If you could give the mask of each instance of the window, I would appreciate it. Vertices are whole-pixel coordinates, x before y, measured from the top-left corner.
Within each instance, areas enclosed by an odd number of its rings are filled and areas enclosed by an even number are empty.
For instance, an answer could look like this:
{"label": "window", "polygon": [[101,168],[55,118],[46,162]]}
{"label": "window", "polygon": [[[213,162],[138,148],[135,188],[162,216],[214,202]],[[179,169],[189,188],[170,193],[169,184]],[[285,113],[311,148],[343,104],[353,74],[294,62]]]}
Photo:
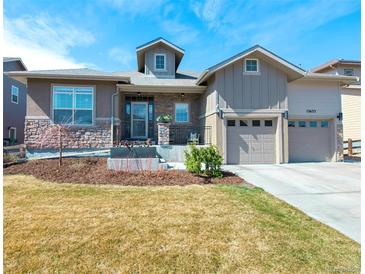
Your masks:
{"label": "window", "polygon": [[235,125],[235,120],[227,120],[227,126],[230,127],[234,127]]}
{"label": "window", "polygon": [[258,59],[245,59],[245,72],[258,72],[259,70]]}
{"label": "window", "polygon": [[353,69],[345,68],[344,71],[344,75],[349,76],[353,76],[354,74],[354,70]]}
{"label": "window", "polygon": [[13,143],[16,139],[16,128],[14,127],[10,127],[8,131],[8,135],[11,142],[13,141]]}
{"label": "window", "polygon": [[252,122],[252,126],[255,127],[260,127],[260,120],[253,120]]}
{"label": "window", "polygon": [[298,124],[299,127],[306,127],[306,122],[304,121],[299,121]]}
{"label": "window", "polygon": [[288,121],[288,127],[295,127],[295,121]]}
{"label": "window", "polygon": [[164,54],[155,54],[155,70],[165,70],[166,68],[166,55]]}
{"label": "window", "polygon": [[309,122],[310,126],[310,127],[315,128],[317,127],[317,121],[311,121]]}
{"label": "window", "polygon": [[326,120],[320,122],[322,128],[328,128],[329,124],[328,121],[324,121]]}
{"label": "window", "polygon": [[11,90],[11,102],[17,104],[18,104],[19,100],[19,91],[18,87],[12,85]]}
{"label": "window", "polygon": [[246,120],[240,120],[240,126],[245,127],[249,126],[248,125],[248,121]]}
{"label": "window", "polygon": [[265,120],[265,127],[272,127],[273,123],[272,124],[272,120]]}
{"label": "window", "polygon": [[175,121],[178,122],[188,122],[189,120],[189,105],[186,103],[176,103],[175,106]]}
{"label": "window", "polygon": [[94,102],[93,97],[94,89],[91,87],[82,87],[60,86],[53,86],[53,118],[55,123],[60,124],[87,125],[93,125],[93,118]]}

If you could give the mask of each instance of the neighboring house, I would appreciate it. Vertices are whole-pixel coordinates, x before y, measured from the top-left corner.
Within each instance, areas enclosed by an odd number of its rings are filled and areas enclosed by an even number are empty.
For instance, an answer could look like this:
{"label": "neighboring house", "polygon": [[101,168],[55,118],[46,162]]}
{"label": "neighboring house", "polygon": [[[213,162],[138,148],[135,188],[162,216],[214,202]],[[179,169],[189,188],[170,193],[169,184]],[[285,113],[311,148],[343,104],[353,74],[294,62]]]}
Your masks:
{"label": "neighboring house", "polygon": [[[349,138],[355,140],[361,140],[361,81],[349,84],[341,87],[341,95],[343,118],[343,122],[344,140],[348,140]],[[361,77],[361,61],[340,59],[336,59],[330,61],[315,68],[311,71],[318,73],[324,73],[331,74],[352,76]]]}
{"label": "neighboring house", "polygon": [[303,161],[335,161],[342,160],[342,131],[340,86],[356,82],[356,77],[307,72],[258,45],[248,49],[199,73],[185,72],[177,70],[184,55],[184,50],[161,37],[136,48],[138,71],[108,73],[86,69],[15,72],[10,72],[9,75],[28,84],[27,108],[25,142],[29,148],[44,148],[56,144],[58,140],[44,140],[43,133],[51,123],[68,123],[70,128],[66,143],[67,147],[73,148],[88,147],[108,147],[121,140],[151,140],[157,142],[157,136],[167,131],[159,131],[155,119],[161,114],[169,113],[174,117],[168,132],[171,144],[186,144],[190,133],[199,133],[200,143],[214,143],[224,156],[224,161],[229,164],[280,163]]}
{"label": "neighboring house", "polygon": [[[3,75],[3,136],[5,145],[10,144],[20,144],[24,142],[24,125],[26,110],[26,96],[27,90],[25,84],[13,79],[6,75]],[[26,67],[20,58],[8,57],[3,57],[3,72],[14,71],[27,71]]]}

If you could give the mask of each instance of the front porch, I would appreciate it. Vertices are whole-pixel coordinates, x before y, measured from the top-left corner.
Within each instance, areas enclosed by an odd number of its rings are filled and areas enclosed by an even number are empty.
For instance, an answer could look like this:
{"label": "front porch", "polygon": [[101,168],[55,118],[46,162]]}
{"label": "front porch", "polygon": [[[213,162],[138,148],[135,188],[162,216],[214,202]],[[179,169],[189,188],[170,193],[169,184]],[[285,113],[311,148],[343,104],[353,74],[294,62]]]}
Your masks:
{"label": "front porch", "polygon": [[[160,144],[183,145],[193,142],[200,145],[211,144],[212,134],[212,128],[201,123],[199,119],[201,94],[197,93],[162,93],[156,92],[142,93],[140,92],[134,93],[119,91],[115,104],[117,116],[114,120],[113,133],[113,145],[119,145],[125,142],[144,143],[147,141],[152,144]],[[157,117],[164,114],[171,114],[172,120],[168,125],[168,142],[159,143],[158,136],[158,128]],[[183,104],[187,106],[186,121],[180,123],[176,117],[176,104]]]}

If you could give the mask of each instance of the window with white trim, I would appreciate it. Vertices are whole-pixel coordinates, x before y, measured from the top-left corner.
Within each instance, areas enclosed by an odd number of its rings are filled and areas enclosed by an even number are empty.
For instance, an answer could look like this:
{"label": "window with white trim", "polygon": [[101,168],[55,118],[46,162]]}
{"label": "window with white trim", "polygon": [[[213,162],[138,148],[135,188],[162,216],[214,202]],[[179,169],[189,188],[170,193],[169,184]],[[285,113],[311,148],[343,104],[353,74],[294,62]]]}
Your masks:
{"label": "window with white trim", "polygon": [[189,105],[186,103],[176,103],[175,106],[175,122],[189,122]]}
{"label": "window with white trim", "polygon": [[344,75],[349,76],[354,76],[354,70],[350,68],[345,68],[344,71]]}
{"label": "window with white trim", "polygon": [[258,59],[245,59],[245,72],[259,72],[259,64]]}
{"label": "window with white trim", "polygon": [[14,141],[12,142],[16,141],[16,128],[14,127],[10,127],[8,130],[8,134],[10,141]]}
{"label": "window with white trim", "polygon": [[17,104],[19,103],[19,88],[13,85],[11,87],[11,102]]}
{"label": "window with white trim", "polygon": [[166,70],[166,55],[164,54],[155,54],[155,70]]}
{"label": "window with white trim", "polygon": [[81,125],[93,125],[94,98],[94,87],[83,87],[61,86],[53,86],[53,117],[54,123],[60,124]]}

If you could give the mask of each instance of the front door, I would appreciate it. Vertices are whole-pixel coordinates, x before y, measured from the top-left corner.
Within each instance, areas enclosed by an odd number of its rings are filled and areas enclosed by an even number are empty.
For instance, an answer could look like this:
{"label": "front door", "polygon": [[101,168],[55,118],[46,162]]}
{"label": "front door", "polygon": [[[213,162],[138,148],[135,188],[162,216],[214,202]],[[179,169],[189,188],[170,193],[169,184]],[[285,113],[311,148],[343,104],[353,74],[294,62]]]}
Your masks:
{"label": "front door", "polygon": [[148,118],[147,120],[148,111],[147,113],[148,107],[148,103],[146,102],[132,102],[131,105],[131,137],[134,138],[147,138],[148,132]]}

